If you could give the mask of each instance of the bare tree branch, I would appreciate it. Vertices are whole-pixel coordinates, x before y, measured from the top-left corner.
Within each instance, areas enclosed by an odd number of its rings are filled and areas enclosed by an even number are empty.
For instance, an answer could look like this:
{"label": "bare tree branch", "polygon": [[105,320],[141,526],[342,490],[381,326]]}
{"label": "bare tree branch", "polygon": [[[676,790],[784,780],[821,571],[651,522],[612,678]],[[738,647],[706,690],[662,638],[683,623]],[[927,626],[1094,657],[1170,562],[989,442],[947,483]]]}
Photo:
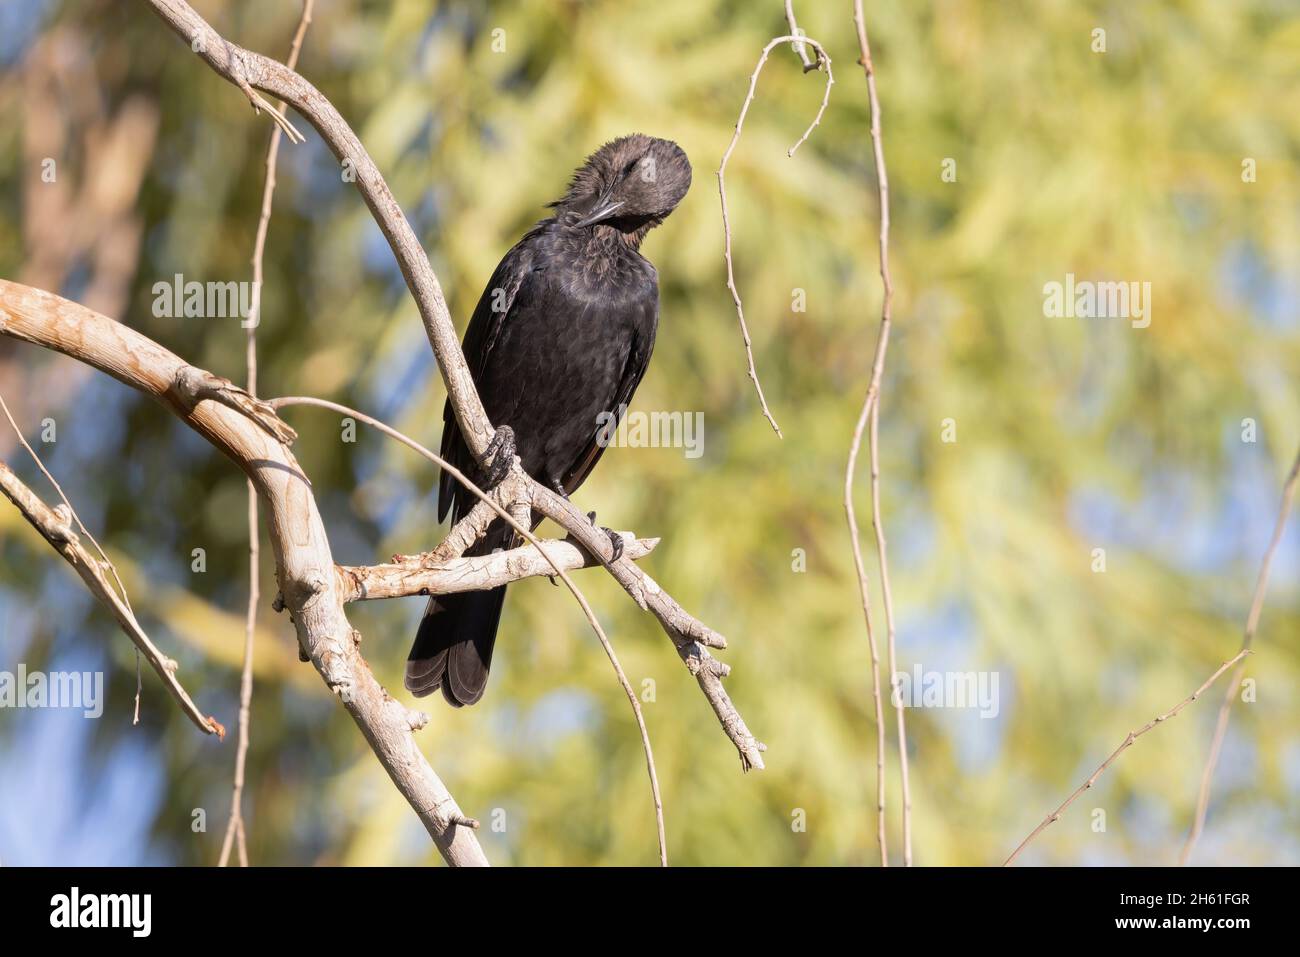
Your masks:
{"label": "bare tree branch", "polygon": [[493,502],[509,507],[515,484],[504,482],[486,493],[492,501],[478,500],[472,507],[469,512],[457,521],[442,542],[430,551],[417,556],[395,556],[394,562],[420,561],[435,565],[460,557],[486,534],[487,528],[497,516],[492,507]]}
{"label": "bare tree branch", "polygon": [[[1179,866],[1186,865],[1204,827],[1208,806],[1211,786],[1226,732],[1232,704],[1237,696],[1245,669],[1245,663],[1243,659],[1229,680],[1217,718],[1208,758],[1201,777],[1194,821],[1179,857]],[[1251,649],[1261,615],[1273,558],[1284,534],[1300,478],[1300,452],[1297,456],[1284,483],[1279,510],[1271,540],[1262,560],[1246,624],[1241,647],[1243,653]]]}
{"label": "bare tree branch", "polygon": [[1242,649],[1236,656],[1225,662],[1195,691],[1170,710],[1157,716],[1136,731],[1130,732],[1121,744],[1102,763],[1085,782],[1081,785],[1054,811],[1049,814],[1021,843],[1006,860],[1003,867],[1012,864],[1028,844],[1040,833],[1059,818],[1064,811],[1083,793],[1091,788],[1099,777],[1121,753],[1133,744],[1135,740],[1157,726],[1174,717],[1189,704],[1194,701],[1226,671],[1251,653],[1248,649]]}
{"label": "bare tree branch", "polygon": [[[895,629],[887,557],[887,549],[880,502],[880,473],[878,439],[878,410],[885,360],[891,331],[893,288],[889,265],[890,208],[888,178],[883,148],[879,102],[861,0],[854,0],[854,20],[859,42],[860,60],[866,79],[871,115],[871,132],[880,211],[879,259],[883,290],[880,326],[868,389],[853,433],[845,476],[845,508],[851,535],[854,559],[871,651],[877,727],[877,770],[878,836],[883,864],[889,864],[885,842],[884,755],[884,735],[878,669],[879,655],[871,620],[869,588],[860,545],[860,535],[852,499],[852,485],[864,430],[869,425],[872,518],[875,533],[885,611],[891,692],[896,683]],[[910,777],[906,742],[905,711],[900,696],[890,693],[895,711],[899,746],[903,811],[904,866],[912,865]]]}
{"label": "bare tree branch", "polygon": [[216,388],[196,397],[196,385],[217,380],[132,329],[53,294],[0,280],[0,334],[51,349],[85,362],[159,401],[230,459],[252,480],[265,506],[281,595],[296,629],[300,646],[356,723],[391,779],[422,821],[446,861],[454,866],[488,864],[466,817],[414,741],[413,732],[427,723],[427,717],[398,703],[378,684],[359,650],[360,636],[348,622],[326,532],[308,481],[287,446],[250,415],[260,415],[257,405],[223,402],[224,391]]}
{"label": "bare tree branch", "polygon": [[732,239],[725,182],[726,167],[738,143],[746,116],[755,96],[757,80],[773,48],[782,43],[792,43],[797,50],[802,50],[805,43],[813,47],[819,56],[814,68],[824,62],[828,76],[821,104],[812,122],[799,139],[788,151],[787,155],[792,157],[800,145],[804,143],[819,124],[829,101],[830,91],[834,82],[830,59],[819,42],[801,35],[774,37],[763,49],[750,79],[747,93],[739,113],[732,138],[721,160],[716,174],[718,178],[724,236],[724,257],[727,269],[727,285],[735,305],[747,357],[748,375],[754,385],[763,414],[779,437],[782,433],[767,404],[756,369],[750,335],[744,315],[741,297],[735,281],[732,253]]}
{"label": "bare tree branch", "polygon": [[[226,728],[214,718],[203,714],[176,678],[177,663],[163,654],[151,641],[120,594],[110,585],[105,573],[108,563],[95,558],[82,544],[74,528],[71,507],[63,505],[53,510],[27,487],[5,463],[0,462],[0,490],[19,510],[27,520],[75,570],[95,597],[112,612],[122,629],[152,666],[185,713],[201,731],[224,738]],[[0,332],[6,318],[0,306]]]}
{"label": "bare tree branch", "polygon": [[[345,601],[358,601],[485,590],[530,577],[553,576],[557,567],[567,571],[601,565],[599,561],[568,540],[541,540],[538,545],[528,545],[483,556],[456,557],[442,561],[432,560],[431,555],[403,556],[393,563],[368,566],[339,566]],[[658,543],[659,539],[637,539],[629,534],[624,534],[625,554],[634,561],[648,555]]]}

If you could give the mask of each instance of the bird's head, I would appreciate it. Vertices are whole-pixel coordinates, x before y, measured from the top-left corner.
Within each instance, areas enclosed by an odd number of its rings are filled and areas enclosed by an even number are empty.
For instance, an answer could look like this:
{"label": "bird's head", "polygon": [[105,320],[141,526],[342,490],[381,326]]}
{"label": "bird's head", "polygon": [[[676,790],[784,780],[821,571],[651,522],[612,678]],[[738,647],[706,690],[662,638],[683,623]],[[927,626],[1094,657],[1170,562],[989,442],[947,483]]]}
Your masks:
{"label": "bird's head", "polygon": [[583,229],[603,224],[625,234],[636,245],[647,231],[662,222],[682,199],[690,187],[692,175],[691,165],[684,151],[675,142],[633,133],[607,143],[590,156],[575,173],[566,196],[555,204],[560,217],[569,224]]}

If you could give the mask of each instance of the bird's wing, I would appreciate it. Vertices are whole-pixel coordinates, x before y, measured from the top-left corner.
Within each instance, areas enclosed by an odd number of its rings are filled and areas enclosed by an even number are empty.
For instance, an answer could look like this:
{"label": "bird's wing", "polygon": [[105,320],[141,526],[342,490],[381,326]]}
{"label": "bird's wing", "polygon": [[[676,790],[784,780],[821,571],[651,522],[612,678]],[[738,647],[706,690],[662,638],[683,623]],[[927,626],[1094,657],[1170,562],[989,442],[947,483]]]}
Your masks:
{"label": "bird's wing", "polygon": [[647,369],[654,344],[658,318],[658,300],[657,279],[651,267],[649,282],[644,294],[636,300],[633,306],[635,313],[631,318],[634,331],[626,362],[606,409],[608,424],[594,429],[588,442],[563,479],[563,485],[567,493],[572,493],[580,486],[598,462],[608,443],[610,434],[617,425]]}
{"label": "bird's wing", "polygon": [[[482,294],[466,331],[462,346],[471,374],[477,386],[480,382],[490,354],[502,328],[508,320],[521,286],[529,279],[535,268],[534,258],[530,242],[535,230],[509,251],[497,267]],[[444,427],[440,452],[442,457],[462,472],[470,475],[475,463],[464,440],[449,399],[444,406]],[[454,477],[443,469],[439,484],[438,517],[441,522],[454,503],[468,498]],[[460,518],[461,510],[459,504],[453,513],[453,520]]]}

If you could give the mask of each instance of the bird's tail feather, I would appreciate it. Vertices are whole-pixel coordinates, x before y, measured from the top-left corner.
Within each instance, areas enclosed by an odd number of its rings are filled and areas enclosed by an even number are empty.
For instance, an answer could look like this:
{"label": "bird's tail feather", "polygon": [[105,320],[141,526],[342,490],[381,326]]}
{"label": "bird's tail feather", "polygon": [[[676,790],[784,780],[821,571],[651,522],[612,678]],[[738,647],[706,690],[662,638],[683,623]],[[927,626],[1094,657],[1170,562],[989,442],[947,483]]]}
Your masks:
{"label": "bird's tail feather", "polygon": [[[431,597],[419,626],[405,669],[404,686],[416,697],[426,696],[441,687],[445,699],[455,707],[475,704],[484,693],[506,588],[502,586],[487,591],[458,593]],[[489,554],[496,549],[511,547],[515,535],[509,526],[495,524],[468,554]]]}

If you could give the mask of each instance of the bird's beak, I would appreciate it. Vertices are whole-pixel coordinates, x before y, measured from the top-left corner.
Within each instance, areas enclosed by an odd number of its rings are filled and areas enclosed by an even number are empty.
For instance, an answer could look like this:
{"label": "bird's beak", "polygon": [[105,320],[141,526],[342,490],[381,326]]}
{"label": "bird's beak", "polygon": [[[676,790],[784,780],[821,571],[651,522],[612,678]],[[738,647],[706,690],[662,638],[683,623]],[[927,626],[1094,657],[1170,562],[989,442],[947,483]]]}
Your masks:
{"label": "bird's beak", "polygon": [[616,211],[624,205],[623,201],[616,202],[606,202],[600,203],[594,211],[578,223],[578,227],[586,227],[608,219],[612,217]]}

